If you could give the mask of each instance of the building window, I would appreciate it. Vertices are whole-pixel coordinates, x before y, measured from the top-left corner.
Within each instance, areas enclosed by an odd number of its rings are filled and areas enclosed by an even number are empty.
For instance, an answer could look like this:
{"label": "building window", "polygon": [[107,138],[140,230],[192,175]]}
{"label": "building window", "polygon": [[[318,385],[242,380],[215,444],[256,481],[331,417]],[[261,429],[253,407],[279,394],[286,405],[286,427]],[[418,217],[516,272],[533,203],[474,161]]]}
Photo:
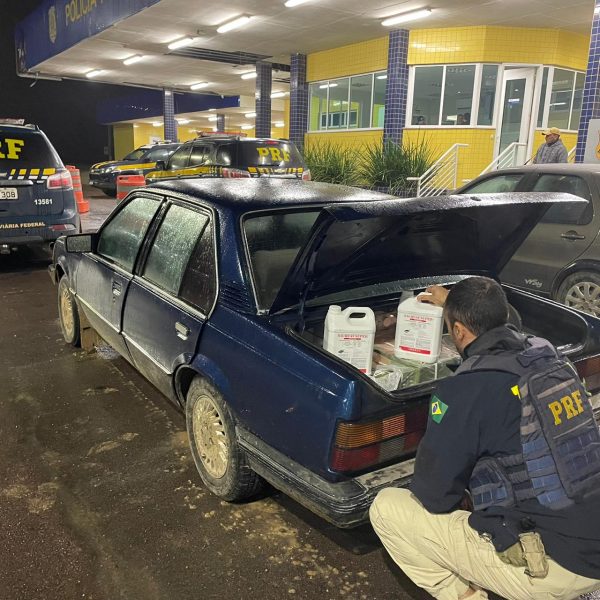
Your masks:
{"label": "building window", "polygon": [[483,65],[480,90],[479,106],[477,124],[480,126],[492,126],[494,119],[495,99],[496,97],[499,65]]}
{"label": "building window", "polygon": [[414,67],[414,77],[412,111],[412,125],[439,125],[444,70],[443,66]]}
{"label": "building window", "polygon": [[310,106],[309,127],[310,131],[382,128],[384,120],[387,77],[386,73],[379,72],[326,81],[310,83]]}
{"label": "building window", "polygon": [[545,66],[544,70],[537,123],[537,128],[556,127],[563,130],[578,131],[581,114],[582,101],[585,73],[566,69]]}
{"label": "building window", "polygon": [[446,72],[445,77],[443,110],[441,124],[463,126],[471,124],[472,107],[475,75],[475,65],[464,65],[460,66],[449,66],[445,67]]}

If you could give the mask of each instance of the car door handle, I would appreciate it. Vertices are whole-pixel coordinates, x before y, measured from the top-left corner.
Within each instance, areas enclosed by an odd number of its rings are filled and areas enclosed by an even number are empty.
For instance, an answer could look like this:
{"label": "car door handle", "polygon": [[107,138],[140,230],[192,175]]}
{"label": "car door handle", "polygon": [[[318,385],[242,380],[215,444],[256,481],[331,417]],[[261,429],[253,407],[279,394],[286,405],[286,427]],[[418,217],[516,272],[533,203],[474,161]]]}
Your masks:
{"label": "car door handle", "polygon": [[116,282],[113,281],[112,286],[112,293],[114,297],[119,297],[121,294],[122,288],[120,283]]}
{"label": "car door handle", "polygon": [[585,235],[579,234],[575,231],[571,230],[561,234],[561,238],[571,240],[581,240],[585,239]]}
{"label": "car door handle", "polygon": [[180,322],[176,322],[175,327],[176,333],[179,338],[183,340],[187,340],[190,333],[190,329],[186,326]]}

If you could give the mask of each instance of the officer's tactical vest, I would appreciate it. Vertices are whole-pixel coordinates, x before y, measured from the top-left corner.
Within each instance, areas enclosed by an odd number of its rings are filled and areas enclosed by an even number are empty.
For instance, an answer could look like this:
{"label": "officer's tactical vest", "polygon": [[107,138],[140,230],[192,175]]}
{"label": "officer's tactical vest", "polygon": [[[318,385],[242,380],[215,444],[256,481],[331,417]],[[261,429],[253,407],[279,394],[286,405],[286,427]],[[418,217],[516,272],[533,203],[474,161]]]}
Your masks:
{"label": "officer's tactical vest", "polygon": [[521,352],[471,357],[463,363],[456,373],[485,370],[511,372],[519,377],[518,385],[511,390],[521,401],[520,433],[522,453],[510,456],[480,458],[474,469],[470,483],[474,509],[479,510],[492,506],[511,506],[520,501],[536,498],[542,505],[552,509],[563,508],[593,492],[600,490],[600,434],[584,387],[570,362],[559,354],[549,342],[541,338],[527,337],[527,349]]}

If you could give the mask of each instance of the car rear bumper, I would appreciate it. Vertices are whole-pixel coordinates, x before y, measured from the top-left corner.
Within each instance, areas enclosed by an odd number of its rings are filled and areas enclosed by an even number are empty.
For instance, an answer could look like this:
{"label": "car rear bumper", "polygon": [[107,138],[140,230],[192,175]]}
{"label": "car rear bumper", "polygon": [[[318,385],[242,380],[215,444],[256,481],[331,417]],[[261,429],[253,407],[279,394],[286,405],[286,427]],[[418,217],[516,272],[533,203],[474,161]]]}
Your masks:
{"label": "car rear bumper", "polygon": [[258,474],[274,486],[328,521],[341,528],[351,528],[368,521],[368,512],[371,504],[379,491],[388,487],[406,487],[411,482],[415,459],[405,460],[398,464],[383,468],[377,471],[336,483],[329,482],[275,450],[249,432],[238,427],[236,431],[240,444],[245,451],[250,467]]}
{"label": "car rear bumper", "polygon": [[[55,241],[61,235],[78,233],[80,221],[78,213],[74,210],[68,210],[58,215],[46,215],[10,217],[3,217],[0,221],[0,244],[7,244],[13,246],[30,245]],[[58,230],[51,227],[62,227]]]}
{"label": "car rear bumper", "polygon": [[90,174],[89,179],[89,183],[94,187],[104,190],[112,190],[116,189],[116,174],[112,176],[99,175],[97,176]]}

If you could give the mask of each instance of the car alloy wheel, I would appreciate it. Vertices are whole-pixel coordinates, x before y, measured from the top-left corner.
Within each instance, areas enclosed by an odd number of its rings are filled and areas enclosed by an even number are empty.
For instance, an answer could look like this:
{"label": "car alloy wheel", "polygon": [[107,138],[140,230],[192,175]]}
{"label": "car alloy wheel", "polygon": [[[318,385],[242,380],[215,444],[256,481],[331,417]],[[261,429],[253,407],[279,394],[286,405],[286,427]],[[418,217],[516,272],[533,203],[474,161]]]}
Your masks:
{"label": "car alloy wheel", "polygon": [[195,440],[199,455],[208,473],[213,477],[218,479],[223,477],[227,470],[229,459],[229,453],[226,441],[226,434],[222,418],[216,405],[209,396],[203,394],[193,406],[193,429]]}
{"label": "car alloy wheel", "polygon": [[565,296],[564,303],[568,306],[596,316],[600,318],[600,286],[594,282],[588,281],[580,281],[567,289]]}
{"label": "car alloy wheel", "polygon": [[62,334],[66,342],[76,347],[80,345],[80,321],[78,309],[76,302],[70,290],[67,277],[63,276],[59,281],[58,290],[58,311]]}

